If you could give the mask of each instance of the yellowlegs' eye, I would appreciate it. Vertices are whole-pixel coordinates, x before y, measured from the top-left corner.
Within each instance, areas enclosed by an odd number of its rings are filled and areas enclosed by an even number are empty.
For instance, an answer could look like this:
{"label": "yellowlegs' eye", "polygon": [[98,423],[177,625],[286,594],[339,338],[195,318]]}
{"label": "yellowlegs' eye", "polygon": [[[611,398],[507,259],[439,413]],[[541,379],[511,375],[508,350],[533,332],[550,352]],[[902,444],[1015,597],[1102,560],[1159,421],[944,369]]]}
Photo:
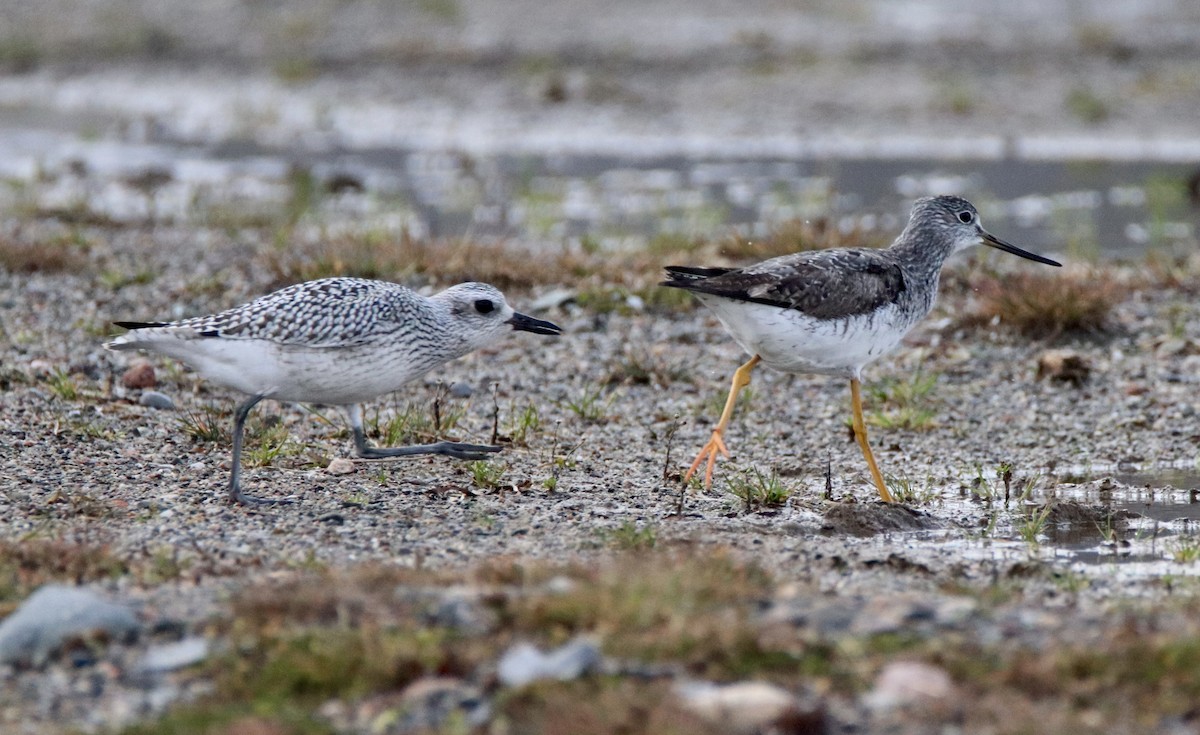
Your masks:
{"label": "yellowlegs' eye", "polygon": [[495,305],[491,300],[485,299],[479,299],[474,302],[474,304],[476,311],[481,314],[487,314],[491,312],[495,309]]}
{"label": "yellowlegs' eye", "polygon": [[958,213],[958,218],[960,222],[965,224],[969,224],[973,221],[974,217],[973,213],[969,211],[962,211]]}

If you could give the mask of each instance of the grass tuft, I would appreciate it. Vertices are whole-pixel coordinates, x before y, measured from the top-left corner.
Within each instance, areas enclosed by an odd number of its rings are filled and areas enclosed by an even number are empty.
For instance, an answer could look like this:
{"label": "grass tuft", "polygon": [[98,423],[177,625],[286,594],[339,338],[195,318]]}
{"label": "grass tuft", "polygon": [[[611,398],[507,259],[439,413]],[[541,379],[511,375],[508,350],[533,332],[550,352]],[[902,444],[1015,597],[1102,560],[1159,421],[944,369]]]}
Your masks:
{"label": "grass tuft", "polygon": [[870,413],[868,420],[871,424],[887,429],[928,430],[936,427],[936,402],[934,396],[939,374],[917,371],[905,379],[889,378],[869,386],[872,404],[880,404],[884,407]]}
{"label": "grass tuft", "polygon": [[77,272],[85,268],[87,263],[88,242],[78,235],[66,235],[27,242],[0,236],[0,267],[9,272],[19,274]]}
{"label": "grass tuft", "polygon": [[[118,577],[128,571],[126,563],[111,552],[107,546],[30,538],[19,540],[0,540],[0,603],[14,602],[24,598],[38,587],[50,582],[78,584]],[[0,616],[5,612],[0,605]]]}
{"label": "grass tuft", "polygon": [[639,525],[627,519],[615,528],[602,533],[607,542],[612,548],[624,551],[642,551],[654,548],[657,542],[657,530],[655,526],[650,524]]}
{"label": "grass tuft", "polygon": [[1066,334],[1104,334],[1109,328],[1110,313],[1125,295],[1125,288],[1113,278],[1105,275],[1103,270],[1067,271],[1060,275],[1020,272],[1003,276],[989,275],[978,279],[973,284],[978,294],[978,304],[958,320],[959,327],[976,328],[999,324],[1029,337],[1049,339]]}
{"label": "grass tuft", "polygon": [[499,487],[507,468],[507,464],[484,460],[472,461],[468,466],[472,476],[472,480],[475,486],[481,489],[488,490],[495,489]]}
{"label": "grass tuft", "polygon": [[793,494],[793,490],[782,481],[775,469],[769,475],[765,475],[755,467],[735,475],[727,481],[729,492],[743,503],[746,512],[753,512],[764,508],[771,509],[783,506]]}
{"label": "grass tuft", "polygon": [[202,443],[211,443],[226,444],[231,441],[230,422],[229,418],[222,409],[214,404],[207,404],[202,406],[195,412],[185,409],[182,415],[178,420],[180,430],[194,441]]}

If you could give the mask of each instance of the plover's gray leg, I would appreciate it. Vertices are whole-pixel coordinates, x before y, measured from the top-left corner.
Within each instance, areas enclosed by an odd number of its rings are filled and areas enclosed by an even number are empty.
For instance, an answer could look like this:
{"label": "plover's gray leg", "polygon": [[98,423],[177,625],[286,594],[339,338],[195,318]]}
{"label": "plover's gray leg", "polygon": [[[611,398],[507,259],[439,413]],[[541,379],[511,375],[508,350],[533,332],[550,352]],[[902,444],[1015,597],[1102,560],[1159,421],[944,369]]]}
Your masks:
{"label": "plover's gray leg", "polygon": [[233,439],[233,453],[231,477],[229,487],[229,497],[231,501],[242,505],[261,504],[277,504],[290,503],[291,499],[271,499],[248,495],[242,492],[240,485],[240,460],[242,449],[245,424],[250,410],[266,396],[259,394],[251,397],[246,401],[239,405],[235,413],[235,421]]}
{"label": "plover's gray leg", "polygon": [[427,454],[441,455],[466,460],[482,460],[495,453],[502,451],[502,446],[482,445],[443,441],[431,444],[381,448],[367,446],[363,424],[361,406],[356,404],[345,408],[352,430],[356,453],[359,457],[367,459],[376,459]]}

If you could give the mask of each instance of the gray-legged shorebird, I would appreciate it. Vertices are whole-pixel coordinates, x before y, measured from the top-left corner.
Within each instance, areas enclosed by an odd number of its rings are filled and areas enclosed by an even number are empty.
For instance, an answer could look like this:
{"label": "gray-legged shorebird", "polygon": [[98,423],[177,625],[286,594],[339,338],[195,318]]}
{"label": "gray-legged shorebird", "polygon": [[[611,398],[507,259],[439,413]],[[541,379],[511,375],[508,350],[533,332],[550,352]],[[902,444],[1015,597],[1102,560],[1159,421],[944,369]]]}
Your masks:
{"label": "gray-legged shorebird", "polygon": [[395,283],[354,278],[328,278],[292,285],[224,312],[167,323],[115,322],[130,331],[104,344],[109,350],[147,350],[170,356],[191,366],[203,377],[251,396],[236,409],[229,497],[239,503],[281,502],[244,494],[240,485],[240,462],[245,422],[250,410],[263,399],[341,406],[348,416],[357,456],[372,459],[432,453],[462,459],[482,459],[502,447],[441,441],[433,444],[386,448],[369,447],[365,440],[361,403],[396,390],[436,367],[495,341],[509,328],[545,335],[560,335],[563,331],[554,324],[514,312],[498,289],[484,283],[463,283],[427,297]]}
{"label": "gray-legged shorebird", "polygon": [[669,278],[660,285],[688,290],[712,311],[751,359],[737,369],[720,421],[684,477],[685,482],[707,461],[704,484],[710,486],[717,454],[729,455],[722,437],[730,421],[739,391],[749,384],[751,372],[759,362],[783,372],[822,374],[850,379],[853,432],[865,458],[874,484],[885,502],[893,500],[871,452],[863,417],[860,384],[863,366],[891,350],[932,308],[938,289],[940,270],[950,254],[981,243],[1046,265],[1059,266],[1057,262],[1023,250],[984,231],[974,205],[956,196],[940,196],[916,200],[907,226],[888,249],[834,249],[785,255],[739,269],[667,266]]}

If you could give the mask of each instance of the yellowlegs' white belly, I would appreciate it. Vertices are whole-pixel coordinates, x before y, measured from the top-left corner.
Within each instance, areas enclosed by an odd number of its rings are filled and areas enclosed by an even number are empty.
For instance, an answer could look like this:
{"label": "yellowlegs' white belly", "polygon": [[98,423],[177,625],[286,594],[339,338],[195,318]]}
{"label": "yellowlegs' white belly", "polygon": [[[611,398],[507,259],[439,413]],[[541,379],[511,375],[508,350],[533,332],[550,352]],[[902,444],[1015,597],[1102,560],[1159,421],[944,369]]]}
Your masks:
{"label": "yellowlegs' white belly", "polygon": [[895,304],[888,304],[870,313],[835,319],[817,319],[796,310],[696,293],[697,298],[712,310],[735,340],[748,354],[760,356],[765,365],[784,372],[809,373],[858,378],[863,366],[893,349],[917,320],[901,312]]}

